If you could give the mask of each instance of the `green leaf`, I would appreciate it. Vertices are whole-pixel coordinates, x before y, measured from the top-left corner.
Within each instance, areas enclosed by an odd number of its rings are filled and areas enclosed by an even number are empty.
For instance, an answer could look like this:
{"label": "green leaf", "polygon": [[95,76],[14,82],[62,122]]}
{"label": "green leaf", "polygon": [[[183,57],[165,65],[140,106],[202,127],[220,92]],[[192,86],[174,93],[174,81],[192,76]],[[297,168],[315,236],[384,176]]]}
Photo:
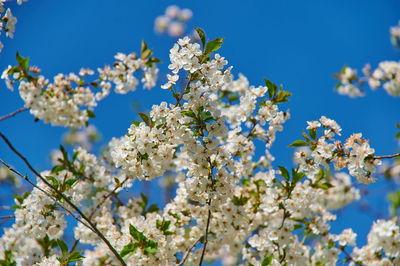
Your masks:
{"label": "green leaf", "polygon": [[17,51],[16,56],[16,58],[19,65],[23,70],[27,71],[28,69],[29,57],[25,58],[21,57]]}
{"label": "green leaf", "polygon": [[70,179],[66,181],[65,181],[64,185],[65,184],[67,188],[71,188],[78,180],[79,179]]}
{"label": "green leaf", "polygon": [[318,182],[314,184],[313,187],[322,189],[327,190],[332,187],[334,187],[331,183],[327,182],[324,183]]}
{"label": "green leaf", "polygon": [[147,50],[145,51],[141,54],[141,58],[144,59],[145,59],[152,55],[153,51],[151,50]]}
{"label": "green leaf", "polygon": [[130,224],[129,229],[131,235],[135,240],[140,241],[140,233],[134,226]]}
{"label": "green leaf", "polygon": [[19,204],[22,204],[24,200],[20,195],[16,194],[12,196],[17,200]]}
{"label": "green leaf", "polygon": [[196,114],[192,111],[183,111],[182,114],[189,117],[195,118],[196,116]]}
{"label": "green leaf", "polygon": [[316,140],[316,129],[311,129],[310,128],[309,133],[312,139]]}
{"label": "green leaf", "polygon": [[340,81],[339,84],[338,82],[334,88],[335,91],[338,91],[339,87],[343,86],[342,85],[342,84]]}
{"label": "green leaf", "polygon": [[397,210],[400,206],[400,190],[393,192],[388,195],[388,199],[391,203],[391,213],[393,216],[397,216]]}
{"label": "green leaf", "polygon": [[147,211],[147,213],[155,212],[159,210],[159,209],[157,205],[158,204],[153,204],[151,205],[150,205]]}
{"label": "green leaf", "polygon": [[57,241],[57,245],[59,246],[62,253],[63,258],[64,260],[67,256],[68,252],[68,247],[66,243],[62,240],[60,239],[55,240]]}
{"label": "green leaf", "polygon": [[171,223],[171,221],[165,221],[162,226],[161,229],[163,231],[169,230],[168,229]]}
{"label": "green leaf", "polygon": [[280,171],[282,176],[288,181],[290,180],[290,175],[286,168],[281,166],[278,166],[278,167]]}
{"label": "green leaf", "polygon": [[95,118],[95,113],[94,112],[90,110],[86,110],[87,114],[89,118]]}
{"label": "green leaf", "polygon": [[280,90],[277,95],[276,100],[273,102],[277,103],[281,103],[289,101],[288,97],[292,95],[290,92],[286,91]]}
{"label": "green leaf", "polygon": [[15,66],[11,68],[10,68],[7,73],[9,75],[14,75],[12,74],[16,73],[20,72],[20,68],[19,66]]}
{"label": "green leaf", "polygon": [[294,227],[293,231],[297,230],[304,227],[303,226],[302,224],[295,224]]}
{"label": "green leaf", "polygon": [[64,161],[68,162],[68,157],[67,152],[63,146],[61,144],[59,148],[63,155]]}
{"label": "green leaf", "polygon": [[59,186],[59,183],[57,179],[55,177],[51,176],[46,176],[46,179],[51,181],[53,186],[56,188],[60,187]]}
{"label": "green leaf", "polygon": [[75,251],[70,253],[67,259],[68,262],[73,262],[83,260],[81,259],[85,258],[82,254],[81,256],[82,251]]}
{"label": "green leaf", "polygon": [[148,199],[146,195],[142,193],[140,195],[145,206],[147,205],[148,201]]}
{"label": "green leaf", "polygon": [[57,165],[53,167],[51,171],[51,173],[54,173],[55,174],[61,171],[66,169],[67,168],[63,165]]}
{"label": "green leaf", "polygon": [[264,266],[271,265],[273,257],[273,254],[269,255],[269,256],[264,258],[261,265]]}
{"label": "green leaf", "polygon": [[273,99],[272,98],[276,93],[278,88],[276,84],[266,78],[264,78],[265,83],[268,89],[268,90],[269,99]]}
{"label": "green leaf", "polygon": [[147,49],[148,51],[148,48],[147,43],[143,40],[142,39],[141,48],[141,54],[143,54]]}
{"label": "green leaf", "polygon": [[199,36],[200,39],[202,44],[203,49],[204,49],[206,40],[204,31],[201,29],[197,27],[194,27]]}
{"label": "green leaf", "polygon": [[131,123],[137,127],[139,126],[141,122],[137,121],[131,121]]}
{"label": "green leaf", "polygon": [[224,38],[217,38],[207,43],[205,50],[205,54],[208,54],[216,51],[221,47]]}
{"label": "green leaf", "polygon": [[145,250],[145,255],[147,253],[151,254],[155,254],[156,253],[158,248],[156,247],[147,247],[143,250]]}
{"label": "green leaf", "polygon": [[251,181],[248,179],[242,179],[241,182],[243,186],[250,186],[251,185]]}
{"label": "green leaf", "polygon": [[140,116],[147,126],[151,127],[150,119],[149,118],[147,114],[140,112],[138,112],[139,116]]}
{"label": "green leaf", "polygon": [[73,154],[72,158],[72,162],[76,162],[74,161],[76,160],[78,155],[79,155],[79,152],[77,151],[76,150]]}
{"label": "green leaf", "polygon": [[121,252],[120,251],[120,256],[123,257],[124,257],[131,253],[135,252],[136,248],[137,250],[137,245],[134,245],[132,242],[124,246]]}
{"label": "green leaf", "polygon": [[311,145],[309,143],[303,140],[298,140],[294,141],[291,145],[290,143],[289,147],[296,147],[307,146]]}
{"label": "green leaf", "polygon": [[395,135],[395,139],[399,139],[400,137],[400,132],[399,132]]}

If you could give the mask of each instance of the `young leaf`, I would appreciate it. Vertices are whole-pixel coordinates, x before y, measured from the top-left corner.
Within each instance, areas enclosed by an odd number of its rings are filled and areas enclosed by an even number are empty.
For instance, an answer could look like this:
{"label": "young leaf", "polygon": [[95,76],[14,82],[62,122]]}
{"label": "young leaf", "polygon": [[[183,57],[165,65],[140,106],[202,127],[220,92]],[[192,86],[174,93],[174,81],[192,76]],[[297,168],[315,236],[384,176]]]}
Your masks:
{"label": "young leaf", "polygon": [[294,141],[291,145],[290,143],[289,147],[296,147],[307,146],[311,145],[309,143],[303,140],[298,140]]}
{"label": "young leaf", "polygon": [[17,51],[16,56],[16,58],[19,65],[23,70],[27,71],[28,69],[29,57],[25,58],[21,57]]}
{"label": "young leaf", "polygon": [[67,256],[68,252],[68,247],[66,243],[62,240],[60,239],[55,240],[57,241],[57,245],[59,246],[62,253],[63,258],[64,260]]}
{"label": "young leaf", "polygon": [[150,119],[149,118],[147,114],[140,112],[138,112],[139,116],[140,116],[147,126],[151,127]]}
{"label": "young leaf", "polygon": [[195,118],[196,116],[196,114],[192,111],[183,111],[182,114],[189,117]]}
{"label": "young leaf", "polygon": [[94,112],[90,110],[86,110],[87,112],[88,117],[91,118],[95,118],[95,113]]}
{"label": "young leaf", "polygon": [[268,89],[268,90],[269,99],[273,99],[272,98],[276,93],[278,88],[276,84],[266,78],[264,78],[265,83]]}
{"label": "young leaf", "polygon": [[139,121],[131,121],[131,123],[137,127],[141,124],[140,123]]}
{"label": "young leaf", "polygon": [[82,260],[84,258],[85,258],[82,254],[81,256],[82,251],[73,251],[75,252],[71,252],[68,257],[67,260],[70,264],[70,262],[74,262]]}
{"label": "young leaf", "polygon": [[147,49],[148,51],[148,47],[145,41],[143,40],[142,39],[141,50],[141,54],[143,54]]}
{"label": "young leaf", "polygon": [[128,254],[132,253],[136,250],[137,246],[137,245],[132,244],[134,243],[130,243],[126,245],[125,245],[120,253],[120,256],[123,257],[127,256]]}
{"label": "young leaf", "polygon": [[205,54],[208,54],[216,51],[221,47],[224,38],[217,38],[207,43],[205,50]]}
{"label": "young leaf", "polygon": [[147,211],[147,213],[155,212],[159,210],[159,209],[157,205],[158,204],[153,204],[151,205],[150,205]]}
{"label": "young leaf", "polygon": [[289,101],[288,97],[292,95],[290,92],[286,91],[280,90],[277,95],[275,102],[276,103],[281,103]]}
{"label": "young leaf", "polygon": [[262,262],[261,266],[266,266],[271,265],[273,257],[273,254],[269,255],[269,256],[264,258]]}
{"label": "young leaf", "polygon": [[283,166],[278,166],[278,167],[280,171],[282,176],[288,181],[290,180],[290,175],[286,168],[282,167]]}
{"label": "young leaf", "polygon": [[140,232],[132,225],[130,225],[129,228],[130,233],[133,238],[138,241],[140,241]]}
{"label": "young leaf", "polygon": [[312,139],[316,140],[316,129],[311,129],[310,128],[309,133]]}
{"label": "young leaf", "polygon": [[204,31],[201,29],[197,27],[194,27],[199,36],[200,39],[202,44],[203,50],[204,50],[206,40]]}

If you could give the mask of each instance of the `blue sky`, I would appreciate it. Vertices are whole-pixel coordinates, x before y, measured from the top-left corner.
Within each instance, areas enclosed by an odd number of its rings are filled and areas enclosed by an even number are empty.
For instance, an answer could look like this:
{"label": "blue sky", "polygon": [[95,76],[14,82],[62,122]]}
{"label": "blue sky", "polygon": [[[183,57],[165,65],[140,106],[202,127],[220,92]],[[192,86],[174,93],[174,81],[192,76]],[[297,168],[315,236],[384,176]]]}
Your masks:
{"label": "blue sky", "polygon": [[[342,135],[344,139],[354,132],[362,132],[378,155],[391,154],[396,150],[395,133],[400,111],[399,99],[388,96],[383,90],[373,91],[367,90],[367,96],[359,99],[351,99],[337,94],[332,90],[336,83],[332,76],[345,64],[360,69],[368,62],[374,68],[382,60],[399,60],[400,50],[393,48],[389,38],[389,27],[397,24],[400,18],[400,1],[395,0],[321,1],[316,0],[300,1],[236,1],[159,1],[47,0],[31,0],[21,6],[7,3],[18,20],[14,39],[0,38],[5,46],[0,55],[0,70],[4,69],[10,64],[15,64],[15,53],[30,57],[30,63],[42,68],[42,73],[49,78],[58,73],[78,72],[81,67],[96,68],[113,63],[113,56],[118,52],[128,53],[140,50],[140,43],[143,38],[164,63],[160,65],[160,81],[164,80],[168,70],[168,52],[175,40],[169,37],[155,34],[153,29],[155,17],[162,14],[168,5],[175,4],[183,8],[190,8],[195,14],[188,26],[198,26],[204,30],[208,38],[226,37],[220,52],[234,67],[233,74],[243,73],[253,85],[262,85],[264,76],[293,93],[290,103],[282,106],[290,109],[292,118],[284,125],[284,131],[278,134],[272,152],[276,159],[276,165],[290,165],[293,150],[287,147],[292,141],[300,138],[307,121],[314,120],[324,115],[337,121],[343,128]],[[39,170],[49,167],[47,157],[50,150],[58,147],[62,135],[67,129],[33,121],[33,116],[27,112],[0,123],[0,129]],[[158,87],[148,91],[141,90],[125,95],[112,95],[101,102],[95,110],[96,118],[91,121],[103,133],[102,143],[109,141],[111,137],[124,135],[132,120],[137,119],[131,103],[140,101],[142,110],[148,110],[152,105],[171,98],[168,93]],[[362,214],[354,207],[343,211],[347,218],[338,218],[333,231],[340,231],[348,225],[361,235],[357,243],[364,243],[366,234],[371,226],[371,216]],[[16,91],[10,92],[3,83],[0,87],[0,116],[24,106]],[[17,158],[7,150],[6,145],[0,144],[0,157],[13,164],[23,173],[27,171]],[[369,196],[377,208],[386,208],[384,196],[370,189]],[[380,188],[379,184],[371,188]]]}

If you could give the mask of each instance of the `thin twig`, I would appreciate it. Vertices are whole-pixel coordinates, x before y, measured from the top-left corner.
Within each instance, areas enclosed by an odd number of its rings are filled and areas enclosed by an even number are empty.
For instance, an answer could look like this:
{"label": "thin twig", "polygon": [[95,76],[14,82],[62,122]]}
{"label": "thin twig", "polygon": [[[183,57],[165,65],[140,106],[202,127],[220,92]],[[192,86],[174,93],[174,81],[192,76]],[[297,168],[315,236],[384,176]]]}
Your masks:
{"label": "thin twig", "polygon": [[202,253],[200,259],[199,266],[201,266],[203,261],[206,249],[206,248],[208,241],[208,234],[209,226],[211,218],[211,211],[210,207],[211,203],[211,198],[210,198],[207,204],[208,204],[208,214],[206,228],[204,240],[204,243]]}
{"label": "thin twig", "polygon": [[115,193],[116,190],[122,186],[129,178],[130,177],[126,177],[120,185],[122,185],[121,186],[117,186],[111,191],[107,194],[103,196],[102,200],[98,203],[90,214],[89,217],[89,219],[91,219],[95,213],[106,200]]}
{"label": "thin twig", "polygon": [[71,206],[82,218],[84,220],[90,225],[96,234],[96,235],[100,237],[105,244],[107,245],[111,252],[112,252],[122,265],[126,266],[126,264],[122,258],[119,254],[111,244],[99,230],[81,210],[67,197],[56,188],[52,185],[42,176],[36,171],[22,154],[17,151],[6,137],[0,132],[0,137],[4,140],[11,150],[21,158],[32,172],[39,178],[59,196]]}
{"label": "thin twig", "polygon": [[10,219],[15,217],[15,215],[9,215],[7,216],[0,216],[0,220],[3,219]]}
{"label": "thin twig", "polygon": [[191,74],[187,83],[185,87],[181,93],[178,99],[177,98],[177,102],[175,106],[175,107],[180,106],[180,101],[182,100],[186,89],[188,89],[193,77],[193,75]]}
{"label": "thin twig", "polygon": [[183,265],[188,257],[191,251],[199,242],[201,238],[198,239],[198,240],[194,242],[194,243],[186,252],[182,260],[178,265],[179,266]]}
{"label": "thin twig", "polygon": [[1,117],[0,116],[0,121],[7,119],[14,116],[19,113],[23,112],[30,109],[29,107],[25,107],[20,109],[19,109],[7,115],[5,115]]}
{"label": "thin twig", "polygon": [[372,158],[377,159],[385,159],[392,158],[400,156],[400,153],[398,153],[391,155],[375,156]]}
{"label": "thin twig", "polygon": [[59,206],[67,212],[72,216],[79,222],[81,223],[95,233],[91,227],[87,224],[83,222],[83,221],[64,206],[59,202],[51,195],[47,192],[41,188],[39,187],[28,178],[27,175],[23,175],[18,171],[13,168],[5,162],[0,158],[1,163],[7,167],[10,171],[16,174],[25,180],[29,183],[34,187],[43,193],[50,198]]}

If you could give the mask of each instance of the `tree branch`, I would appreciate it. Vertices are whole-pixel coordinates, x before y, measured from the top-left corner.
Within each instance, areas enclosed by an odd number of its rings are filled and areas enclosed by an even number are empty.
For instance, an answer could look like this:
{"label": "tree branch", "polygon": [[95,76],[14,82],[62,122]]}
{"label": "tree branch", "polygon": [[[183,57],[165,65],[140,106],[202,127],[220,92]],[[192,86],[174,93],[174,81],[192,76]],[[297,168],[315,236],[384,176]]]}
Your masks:
{"label": "tree branch", "polygon": [[200,237],[198,240],[194,242],[194,243],[186,252],[182,260],[178,265],[179,266],[183,265],[188,257],[192,249],[199,243],[200,239]]}
{"label": "tree branch", "polygon": [[208,236],[209,226],[211,218],[211,212],[210,208],[211,202],[211,198],[210,198],[207,204],[208,204],[208,214],[206,228],[204,240],[204,243],[202,253],[200,259],[199,266],[201,266],[203,261],[206,249],[206,248],[208,241]]}
{"label": "tree branch", "polygon": [[19,109],[7,115],[5,115],[1,117],[0,116],[0,121],[7,119],[14,116],[19,113],[23,112],[30,109],[29,107],[25,107],[20,109]]}
{"label": "tree branch", "polygon": [[10,171],[16,174],[25,180],[34,187],[43,193],[50,198],[59,206],[67,212],[72,216],[79,222],[81,223],[95,233],[93,229],[87,224],[85,223],[69,210],[65,207],[59,202],[54,197],[44,190],[31,181],[27,176],[28,175],[23,175],[18,171],[13,168],[5,162],[0,158],[1,163],[7,167]]}
{"label": "tree branch", "polygon": [[121,186],[117,186],[111,191],[107,194],[103,196],[102,200],[98,203],[92,211],[89,216],[89,219],[91,219],[95,213],[100,207],[109,197],[113,195],[118,188],[122,187],[123,184],[130,178],[128,177],[126,177],[120,184]]}
{"label": "tree branch", "polygon": [[383,159],[394,158],[400,156],[400,153],[398,153],[391,155],[375,156],[372,158],[377,159]]}
{"label": "tree branch", "polygon": [[3,219],[10,219],[15,217],[15,215],[9,215],[7,216],[0,216],[0,220]]}
{"label": "tree branch", "polygon": [[122,265],[126,266],[126,264],[122,258],[119,254],[111,244],[99,230],[81,210],[67,197],[56,188],[52,185],[42,176],[36,171],[22,154],[17,151],[6,137],[0,132],[0,137],[4,140],[11,150],[21,158],[32,172],[43,182],[72,207],[82,218],[84,220],[89,224],[96,234],[97,236],[101,238],[103,242],[107,245],[111,252],[112,252]]}

